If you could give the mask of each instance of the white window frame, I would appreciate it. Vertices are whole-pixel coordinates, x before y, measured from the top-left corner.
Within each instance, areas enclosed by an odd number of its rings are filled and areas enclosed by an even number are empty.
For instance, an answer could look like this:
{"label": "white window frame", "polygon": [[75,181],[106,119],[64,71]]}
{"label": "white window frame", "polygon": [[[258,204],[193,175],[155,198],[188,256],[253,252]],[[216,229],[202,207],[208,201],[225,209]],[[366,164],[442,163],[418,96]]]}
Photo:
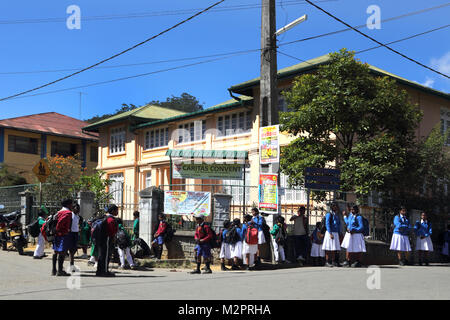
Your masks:
{"label": "white window frame", "polygon": [[126,135],[125,128],[123,127],[120,127],[116,128],[112,128],[110,132],[110,140],[109,151],[111,155],[124,153],[125,151],[125,141]]}
{"label": "white window frame", "polygon": [[187,143],[205,140],[206,136],[206,119],[199,119],[201,120],[196,120],[192,122],[185,123],[178,126],[178,135],[177,144]]}
{"label": "white window frame", "polygon": [[218,137],[232,136],[242,134],[247,134],[251,132],[253,119],[252,118],[252,111],[241,111],[236,112],[232,113],[218,116],[216,120],[217,136]]}
{"label": "white window frame", "polygon": [[151,171],[146,171],[145,173],[144,171],[145,184],[145,188],[151,187],[152,185],[152,175]]}
{"label": "white window frame", "polygon": [[145,133],[144,150],[150,150],[155,148],[164,147],[168,146],[169,142],[169,128],[167,127],[162,127],[164,128],[160,128],[146,131]]}
{"label": "white window frame", "polygon": [[288,176],[282,173],[280,173],[280,189],[285,189],[281,193],[281,203],[284,204],[298,204],[305,203],[307,200],[307,196],[306,192],[304,188],[294,188],[288,184]]}
{"label": "white window frame", "polygon": [[122,202],[123,196],[124,178],[124,174],[122,173],[113,173],[115,174],[110,174],[108,175],[108,179],[112,181],[112,182],[109,188],[109,192],[112,196],[112,202],[117,205],[120,205]]}

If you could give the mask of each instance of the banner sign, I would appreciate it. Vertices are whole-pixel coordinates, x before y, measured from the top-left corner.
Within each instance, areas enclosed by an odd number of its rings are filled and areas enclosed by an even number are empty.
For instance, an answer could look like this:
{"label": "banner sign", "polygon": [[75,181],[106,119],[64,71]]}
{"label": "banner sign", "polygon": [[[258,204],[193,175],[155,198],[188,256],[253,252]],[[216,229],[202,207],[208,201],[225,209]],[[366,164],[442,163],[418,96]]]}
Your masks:
{"label": "banner sign", "polygon": [[339,190],[340,186],[340,170],[336,169],[312,168],[309,167],[305,169],[305,188],[320,190]]}
{"label": "banner sign", "polygon": [[172,177],[180,179],[183,178],[210,179],[218,179],[243,180],[243,164],[221,164],[214,163],[210,164],[206,163],[174,163],[173,166]]}
{"label": "banner sign", "polygon": [[279,145],[279,125],[272,126],[262,127],[260,129],[260,163],[263,164],[271,163],[275,163],[279,162],[279,154],[280,150]]}
{"label": "banner sign", "polygon": [[209,216],[211,209],[211,192],[180,191],[164,191],[164,213],[167,214],[188,215],[192,215],[201,214],[205,216]]}
{"label": "banner sign", "polygon": [[274,214],[278,214],[278,188],[277,184],[278,176],[274,174],[260,174],[259,183],[259,210],[266,213]]}

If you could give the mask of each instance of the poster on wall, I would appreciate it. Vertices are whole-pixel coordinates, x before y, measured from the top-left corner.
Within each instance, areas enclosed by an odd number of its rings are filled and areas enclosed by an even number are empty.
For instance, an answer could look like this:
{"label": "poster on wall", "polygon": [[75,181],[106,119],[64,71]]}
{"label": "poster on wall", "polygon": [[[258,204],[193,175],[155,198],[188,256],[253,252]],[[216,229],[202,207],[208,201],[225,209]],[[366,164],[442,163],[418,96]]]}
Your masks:
{"label": "poster on wall", "polygon": [[205,216],[209,216],[211,209],[211,192],[180,191],[164,191],[164,214],[190,215],[194,215],[201,214]]}
{"label": "poster on wall", "polygon": [[177,178],[179,179],[183,178],[206,179],[213,179],[242,180],[243,176],[243,164],[225,164],[211,163],[213,164],[205,163],[173,163],[173,178]]}
{"label": "poster on wall", "polygon": [[260,174],[259,183],[259,210],[266,213],[273,214],[278,214],[278,188],[277,184],[278,176],[275,174]]}
{"label": "poster on wall", "polygon": [[275,163],[279,162],[279,151],[280,153],[279,144],[279,125],[275,125],[273,126],[261,127],[260,130],[260,163],[262,164]]}

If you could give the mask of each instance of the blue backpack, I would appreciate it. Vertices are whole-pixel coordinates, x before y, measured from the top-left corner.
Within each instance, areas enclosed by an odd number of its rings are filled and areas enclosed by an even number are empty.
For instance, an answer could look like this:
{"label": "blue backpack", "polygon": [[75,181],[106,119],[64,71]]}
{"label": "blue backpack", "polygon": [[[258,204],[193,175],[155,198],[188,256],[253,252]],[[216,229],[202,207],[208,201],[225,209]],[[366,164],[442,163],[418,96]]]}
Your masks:
{"label": "blue backpack", "polygon": [[365,217],[361,216],[363,221],[363,232],[362,232],[364,236],[369,236],[370,233],[370,229],[369,222]]}

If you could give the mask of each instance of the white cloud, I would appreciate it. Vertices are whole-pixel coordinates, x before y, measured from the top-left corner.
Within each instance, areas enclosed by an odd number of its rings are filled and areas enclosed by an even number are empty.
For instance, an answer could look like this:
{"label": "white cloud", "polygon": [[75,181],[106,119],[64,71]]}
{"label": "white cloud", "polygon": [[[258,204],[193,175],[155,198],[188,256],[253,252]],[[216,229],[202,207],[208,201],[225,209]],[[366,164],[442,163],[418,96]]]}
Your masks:
{"label": "white cloud", "polygon": [[450,75],[450,51],[439,58],[432,58],[431,61],[431,65],[439,71],[445,74]]}
{"label": "white cloud", "polygon": [[421,83],[422,85],[432,88],[435,81],[434,79],[427,77],[426,76],[426,81],[423,83]]}

